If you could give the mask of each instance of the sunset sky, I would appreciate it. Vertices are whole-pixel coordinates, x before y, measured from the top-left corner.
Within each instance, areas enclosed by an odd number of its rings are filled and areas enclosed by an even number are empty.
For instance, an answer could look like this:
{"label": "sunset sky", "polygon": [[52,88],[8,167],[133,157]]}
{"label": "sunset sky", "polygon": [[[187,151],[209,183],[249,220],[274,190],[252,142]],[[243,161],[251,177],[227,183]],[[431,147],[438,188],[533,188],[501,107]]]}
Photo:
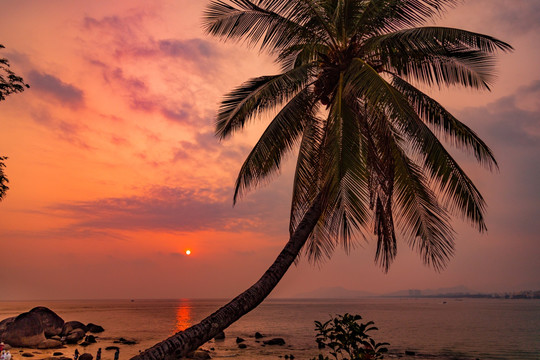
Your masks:
{"label": "sunset sky", "polygon": [[[224,94],[248,78],[278,71],[271,58],[239,44],[224,44],[204,34],[200,24],[206,0],[132,1],[4,1],[0,15],[0,56],[8,58],[12,67],[32,88],[0,102],[0,156],[8,156],[6,172],[11,186],[0,208],[0,300],[31,299],[143,298],[230,298],[257,281],[288,240],[288,223],[294,156],[286,163],[281,175],[232,206],[233,183],[243,160],[263,129],[265,118],[231,140],[219,142],[212,133],[217,105]],[[516,51],[498,56],[498,77],[491,92],[476,92],[457,88],[429,93],[472,128],[493,148],[501,170],[493,173],[478,166],[466,153],[454,152],[488,201],[487,234],[480,234],[458,219],[454,222],[457,233],[456,254],[445,271],[438,273],[424,266],[419,257],[402,242],[398,243],[398,258],[386,275],[373,262],[375,243],[360,243],[348,256],[339,248],[330,261],[313,266],[304,258],[290,270],[271,296],[286,297],[322,287],[337,286],[380,293],[413,288],[436,288],[463,285],[477,292],[540,289],[540,94],[540,0],[468,0],[436,23],[488,34],[510,43]]]}

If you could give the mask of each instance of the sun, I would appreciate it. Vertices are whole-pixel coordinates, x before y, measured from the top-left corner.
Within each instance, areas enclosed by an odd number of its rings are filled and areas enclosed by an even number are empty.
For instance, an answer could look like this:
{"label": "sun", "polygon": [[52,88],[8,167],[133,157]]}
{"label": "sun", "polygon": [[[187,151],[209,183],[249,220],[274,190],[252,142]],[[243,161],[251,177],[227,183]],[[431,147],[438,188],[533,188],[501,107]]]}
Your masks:
{"label": "sun", "polygon": [[190,255],[191,253],[191,249],[190,251],[189,249],[185,251],[186,256],[187,255]]}

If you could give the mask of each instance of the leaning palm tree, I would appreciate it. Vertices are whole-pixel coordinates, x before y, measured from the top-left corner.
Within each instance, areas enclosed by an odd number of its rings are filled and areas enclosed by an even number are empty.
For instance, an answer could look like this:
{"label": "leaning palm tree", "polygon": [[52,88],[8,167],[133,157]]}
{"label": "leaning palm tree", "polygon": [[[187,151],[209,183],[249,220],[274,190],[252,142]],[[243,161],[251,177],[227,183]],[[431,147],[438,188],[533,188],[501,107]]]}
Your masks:
{"label": "leaning palm tree", "polygon": [[489,170],[498,167],[492,151],[471,129],[457,119],[435,100],[424,93],[419,87],[457,85],[478,89],[489,89],[493,72],[493,55],[497,50],[510,51],[512,46],[492,37],[463,30],[422,25],[458,1],[452,0],[212,0],[206,10],[204,24],[207,32],[222,39],[243,42],[273,54],[281,68],[280,74],[254,78],[244,83],[225,96],[218,111],[216,133],[221,139],[227,138],[264,113],[272,114],[273,118],[242,166],[236,182],[234,201],[279,171],[284,155],[298,148],[290,220],[290,239],[273,264],[253,286],[198,324],[178,333],[140,354],[136,359],[159,359],[178,358],[206,342],[263,301],[303,250],[314,262],[331,255],[337,245],[349,250],[356,240],[375,238],[376,244],[375,260],[386,272],[397,254],[397,235],[418,252],[425,263],[437,270],[443,269],[454,251],[454,234],[450,221],[452,216],[461,216],[481,232],[485,231],[485,203],[479,191],[440,141],[441,136],[449,144],[469,152]]}

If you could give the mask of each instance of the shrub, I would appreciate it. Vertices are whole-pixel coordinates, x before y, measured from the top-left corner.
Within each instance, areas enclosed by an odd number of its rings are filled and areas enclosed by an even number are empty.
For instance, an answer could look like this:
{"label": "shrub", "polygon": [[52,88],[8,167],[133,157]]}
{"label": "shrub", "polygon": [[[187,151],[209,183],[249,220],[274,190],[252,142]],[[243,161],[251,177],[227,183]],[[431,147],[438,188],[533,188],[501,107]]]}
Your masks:
{"label": "shrub", "polygon": [[[383,359],[384,355],[388,350],[385,346],[390,344],[386,343],[376,343],[374,339],[367,333],[378,329],[374,326],[374,322],[370,321],[364,324],[358,322],[362,319],[360,315],[352,315],[347,313],[343,315],[338,315],[334,318],[324,323],[315,320],[316,339],[319,349],[327,349],[329,354],[335,359],[348,360],[366,360]],[[312,360],[330,360],[329,356],[320,355]]]}

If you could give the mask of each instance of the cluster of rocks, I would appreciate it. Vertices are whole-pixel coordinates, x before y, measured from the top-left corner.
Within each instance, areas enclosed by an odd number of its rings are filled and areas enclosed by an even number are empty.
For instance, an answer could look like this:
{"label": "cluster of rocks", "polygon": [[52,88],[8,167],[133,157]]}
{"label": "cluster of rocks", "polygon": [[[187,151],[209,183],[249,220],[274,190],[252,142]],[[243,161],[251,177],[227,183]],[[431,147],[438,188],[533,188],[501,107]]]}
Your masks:
{"label": "cluster of rocks", "polygon": [[88,332],[94,334],[99,333],[104,331],[103,327],[90,323],[86,325],[78,321],[72,321],[66,322],[53,311],[45,307],[36,307],[29,311],[21,314],[15,317],[5,319],[0,322],[0,341],[15,347],[23,347],[45,349],[58,348],[66,344],[77,344],[79,341],[84,340],[80,345],[86,345],[97,342],[95,335],[86,335]]}

